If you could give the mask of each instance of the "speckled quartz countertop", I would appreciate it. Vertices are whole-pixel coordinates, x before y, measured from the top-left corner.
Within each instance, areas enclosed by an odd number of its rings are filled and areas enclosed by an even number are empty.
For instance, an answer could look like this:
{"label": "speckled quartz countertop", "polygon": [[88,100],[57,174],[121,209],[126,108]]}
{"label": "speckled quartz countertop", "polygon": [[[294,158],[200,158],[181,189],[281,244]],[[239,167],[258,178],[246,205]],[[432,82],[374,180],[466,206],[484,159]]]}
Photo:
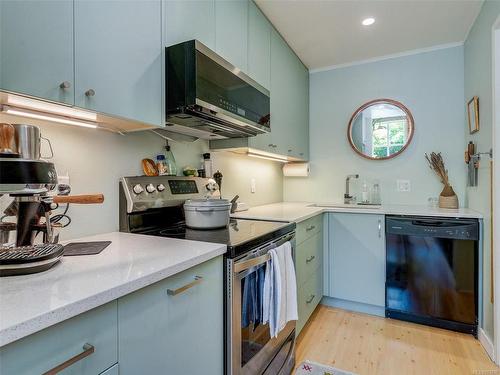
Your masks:
{"label": "speckled quartz countertop", "polygon": [[467,208],[451,209],[433,208],[425,206],[399,205],[384,205],[377,207],[371,206],[347,205],[332,203],[327,203],[317,204],[301,202],[283,202],[279,203],[271,204],[251,208],[247,211],[238,212],[232,215],[233,217],[249,219],[300,222],[317,215],[326,212],[336,212],[357,213],[374,214],[397,215],[432,216],[437,217],[468,218],[482,218],[482,215],[478,212]]}
{"label": "speckled quartz countertop", "polygon": [[0,278],[0,346],[2,346],[111,301],[218,256],[226,253],[226,245],[165,238],[116,232],[74,240],[70,242],[89,241],[112,241],[112,243],[98,255],[63,257],[62,261],[49,270],[38,274]]}

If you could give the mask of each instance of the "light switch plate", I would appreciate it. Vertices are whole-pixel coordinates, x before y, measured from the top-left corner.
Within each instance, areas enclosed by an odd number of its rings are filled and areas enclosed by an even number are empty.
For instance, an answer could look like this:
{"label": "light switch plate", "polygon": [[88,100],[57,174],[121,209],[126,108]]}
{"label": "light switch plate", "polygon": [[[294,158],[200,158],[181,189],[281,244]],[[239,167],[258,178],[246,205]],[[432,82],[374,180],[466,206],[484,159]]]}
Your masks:
{"label": "light switch plate", "polygon": [[410,192],[411,190],[411,185],[410,180],[399,180],[398,178],[397,183],[397,191],[400,192]]}

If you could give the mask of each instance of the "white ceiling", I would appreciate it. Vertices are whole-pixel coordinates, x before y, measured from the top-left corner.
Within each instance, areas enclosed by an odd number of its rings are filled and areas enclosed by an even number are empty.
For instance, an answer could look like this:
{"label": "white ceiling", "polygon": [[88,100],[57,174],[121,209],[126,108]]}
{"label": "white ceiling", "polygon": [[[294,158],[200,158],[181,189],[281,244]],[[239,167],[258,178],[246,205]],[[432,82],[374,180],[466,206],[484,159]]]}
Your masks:
{"label": "white ceiling", "polygon": [[[420,49],[463,42],[482,5],[482,0],[357,0],[344,1],[334,0],[256,0],[257,4],[309,69],[316,69],[347,64]],[[373,17],[377,20],[373,26],[361,26],[361,21],[368,17]]]}

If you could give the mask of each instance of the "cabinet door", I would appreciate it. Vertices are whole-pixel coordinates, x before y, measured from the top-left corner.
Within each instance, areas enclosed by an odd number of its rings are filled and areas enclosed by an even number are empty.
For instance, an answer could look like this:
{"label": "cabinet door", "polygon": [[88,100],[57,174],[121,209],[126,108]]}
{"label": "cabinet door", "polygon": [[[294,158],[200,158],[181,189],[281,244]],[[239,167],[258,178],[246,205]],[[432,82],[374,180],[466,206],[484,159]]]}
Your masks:
{"label": "cabinet door", "polygon": [[73,32],[73,0],[37,1],[19,1],[1,0],[0,5],[0,89],[21,93],[58,102],[73,104],[74,100]]}
{"label": "cabinet door", "polygon": [[292,145],[292,152],[293,156],[306,160],[309,160],[309,70],[303,65],[301,61],[297,58],[296,62],[297,66],[297,77],[298,81],[297,86],[297,106],[296,104],[297,131],[295,144]]}
{"label": "cabinet door", "polygon": [[248,48],[248,74],[259,83],[263,86],[268,89],[270,88],[270,65],[271,53],[270,49],[271,37],[271,30],[272,26],[253,1],[249,1]]}
{"label": "cabinet door", "polygon": [[[212,260],[131,294],[119,300],[118,313],[120,375],[192,374],[219,375],[223,373],[223,272],[222,256]],[[196,285],[192,284],[196,277],[202,277]],[[183,291],[181,288],[186,285],[193,285]],[[170,295],[175,290],[180,292],[175,295]]]}
{"label": "cabinet door", "polygon": [[270,103],[271,111],[271,121],[272,143],[276,145],[274,152],[279,154],[288,155],[288,141],[291,137],[290,132],[293,132],[293,124],[295,123],[292,100],[294,94],[292,91],[294,87],[293,81],[294,63],[291,52],[287,44],[274,28],[271,33],[271,99]]}
{"label": "cabinet door", "polygon": [[329,255],[329,296],[349,301],[364,303],[384,307],[385,303],[385,240],[384,219],[383,215],[341,213],[331,213],[329,219],[330,242]]}
{"label": "cabinet door", "polygon": [[89,0],[75,0],[75,102],[78,106],[117,116],[157,125],[161,125],[162,105],[162,81],[161,4],[161,0],[119,0],[111,1]]}
{"label": "cabinet door", "polygon": [[223,57],[233,65],[247,73],[248,35],[248,0],[215,0],[215,7],[216,35],[216,52]]}
{"label": "cabinet door", "polygon": [[166,41],[166,45],[168,46],[194,39],[198,40],[211,49],[215,49],[215,0],[194,0],[188,1],[184,0],[180,1],[176,0],[164,0],[165,13]]}

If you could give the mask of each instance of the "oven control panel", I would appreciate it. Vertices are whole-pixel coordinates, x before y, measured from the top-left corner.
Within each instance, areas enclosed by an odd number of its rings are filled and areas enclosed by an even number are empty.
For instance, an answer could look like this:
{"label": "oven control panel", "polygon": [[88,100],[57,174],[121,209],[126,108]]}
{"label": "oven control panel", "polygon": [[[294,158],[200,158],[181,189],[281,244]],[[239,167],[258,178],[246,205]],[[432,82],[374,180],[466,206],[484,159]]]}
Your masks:
{"label": "oven control panel", "polygon": [[158,208],[175,206],[183,204],[187,199],[220,198],[220,192],[218,187],[211,179],[196,177],[166,176],[135,176],[131,177],[123,177],[120,181],[120,192],[126,201],[127,213],[146,211],[152,208]]}

